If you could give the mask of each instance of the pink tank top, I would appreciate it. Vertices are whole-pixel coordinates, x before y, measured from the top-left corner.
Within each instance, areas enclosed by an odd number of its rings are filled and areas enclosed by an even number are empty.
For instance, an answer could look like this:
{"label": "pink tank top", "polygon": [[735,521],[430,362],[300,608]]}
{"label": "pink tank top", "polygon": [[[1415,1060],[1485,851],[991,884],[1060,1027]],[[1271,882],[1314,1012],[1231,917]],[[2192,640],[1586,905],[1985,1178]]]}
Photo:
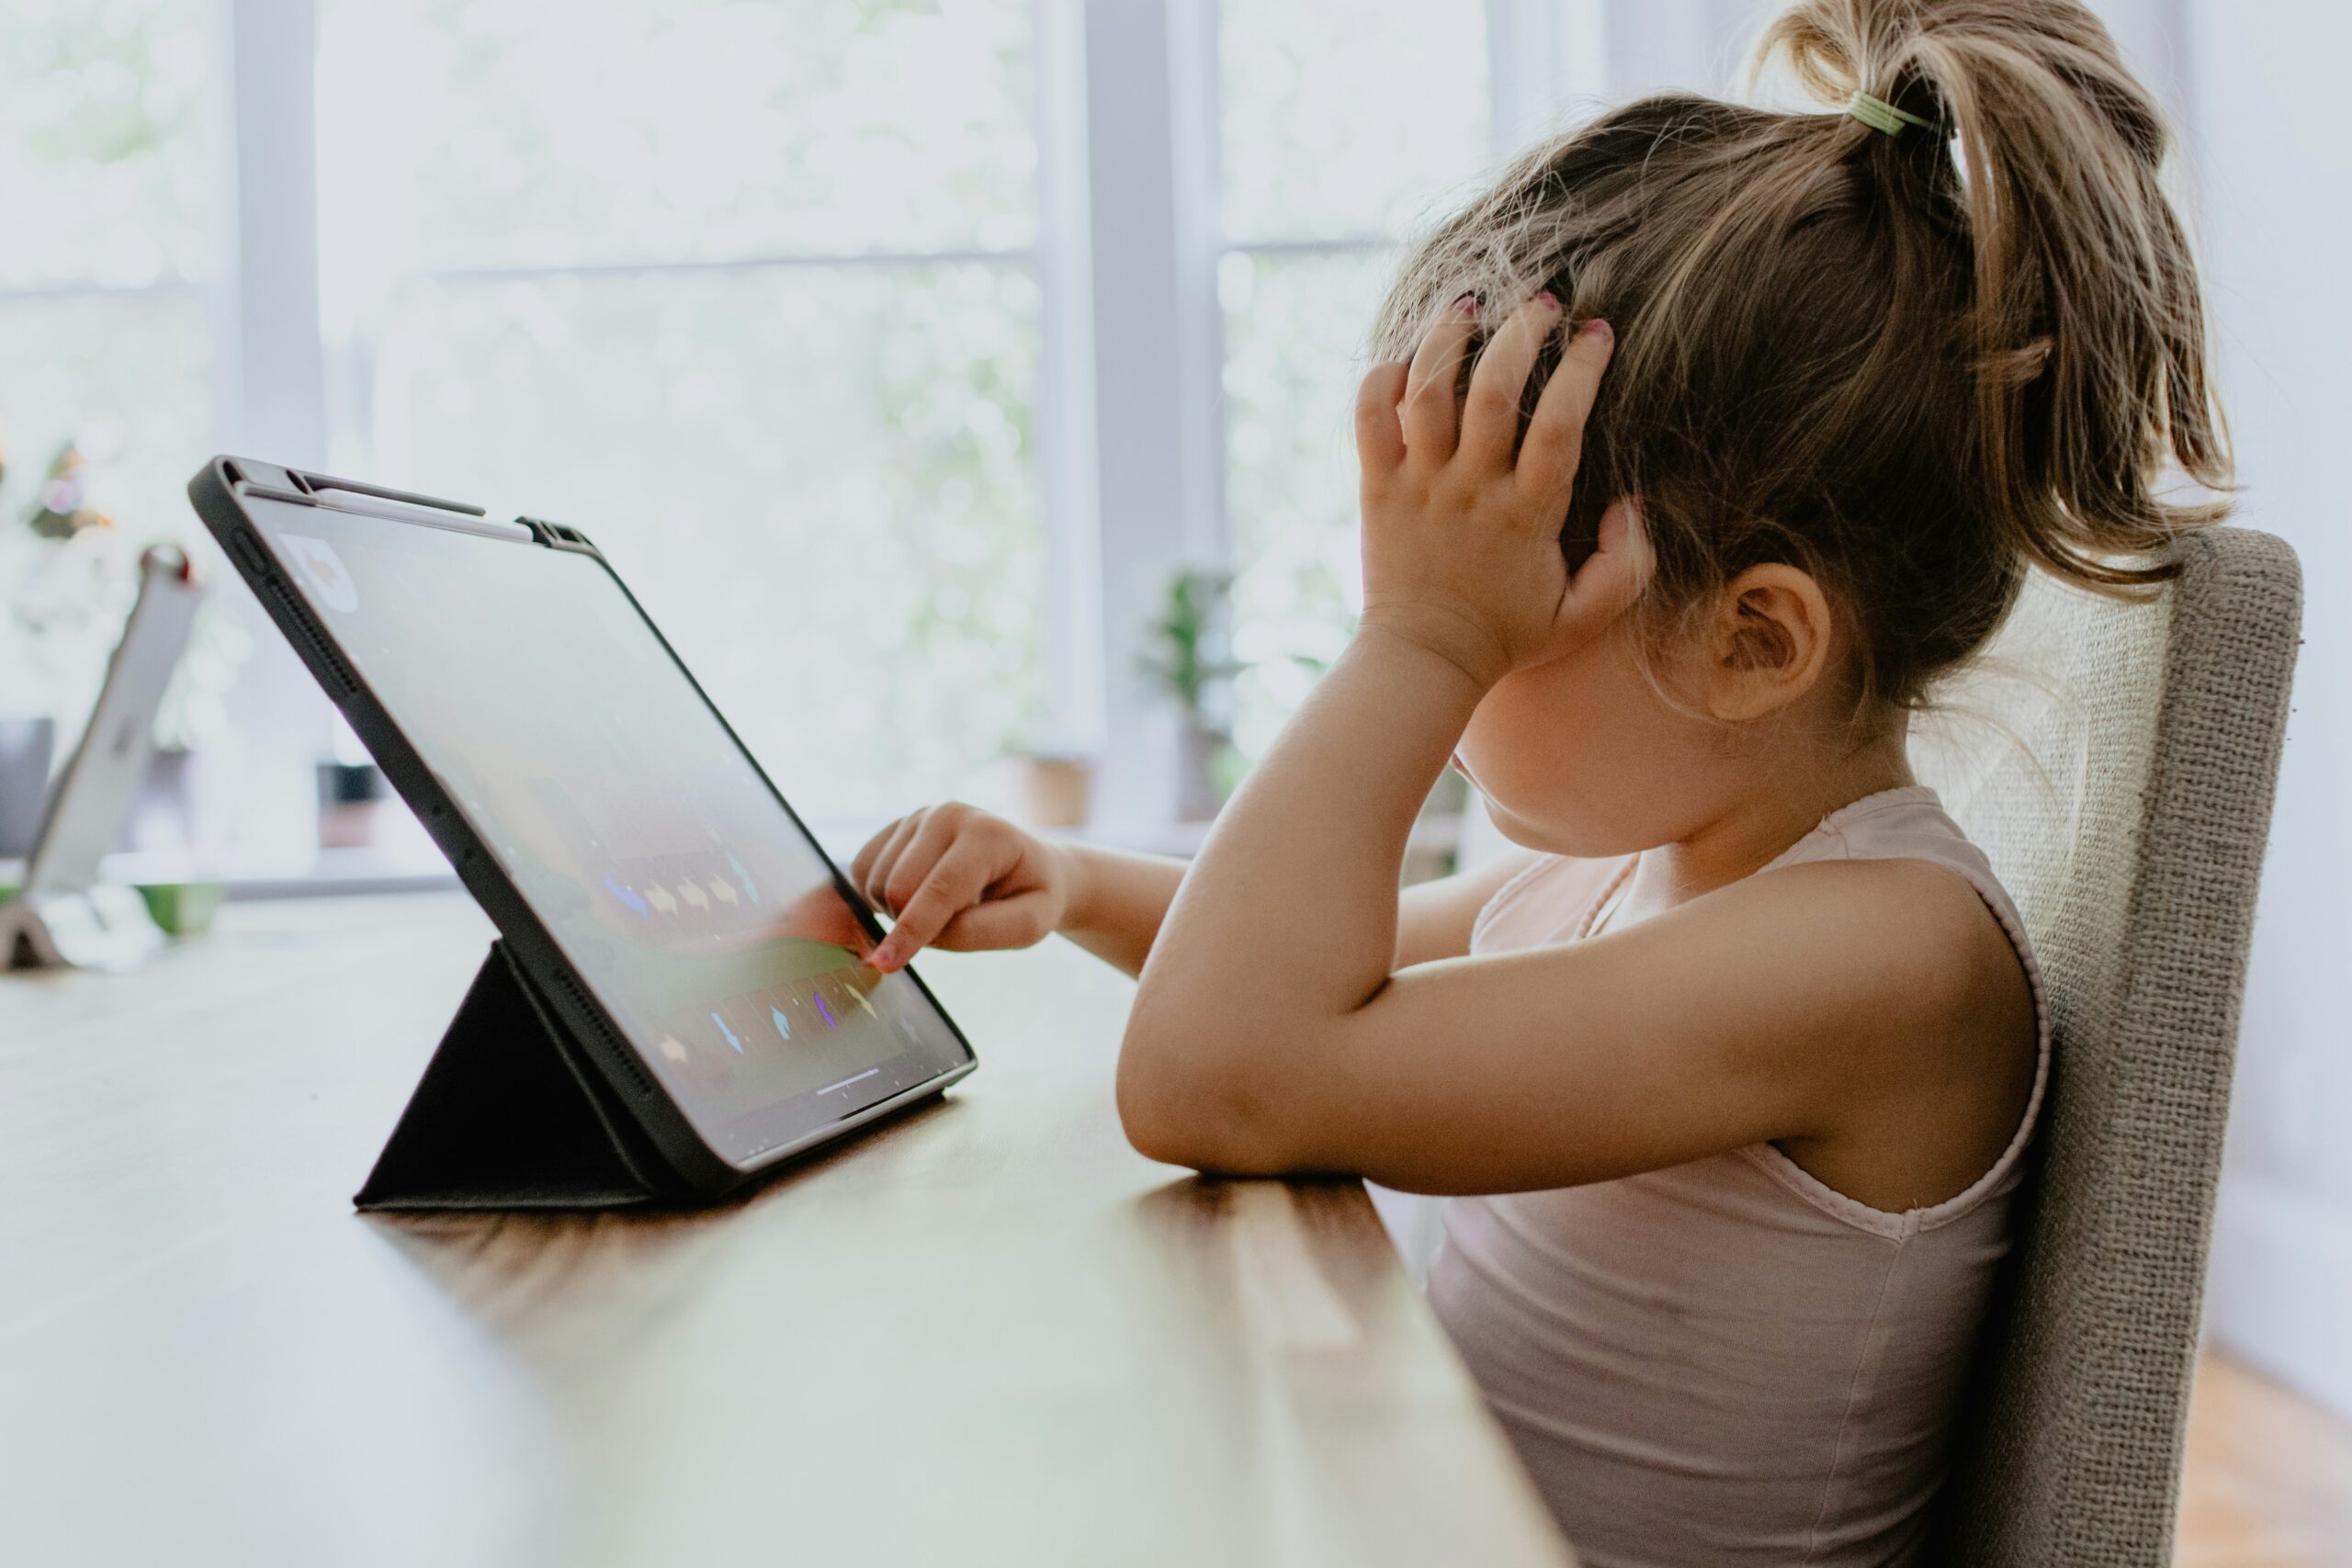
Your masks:
{"label": "pink tank top", "polygon": [[[1919,1561],[1996,1269],[2010,1244],[2010,1210],[2048,1076],[2051,1026],[2043,983],[2014,905],[1929,788],[1912,786],[1870,795],[1836,812],[1767,867],[1846,858],[1924,858],[1965,876],[2011,938],[2036,999],[2041,1060],[2029,1104],[2009,1147],[1971,1188],[1941,1204],[1899,1213],[1873,1210],[1828,1188],[1769,1144],[1749,1146],[1676,1167],[1572,1189],[1450,1200],[1428,1287],[1438,1314],[1587,1568],[1912,1564]],[[1634,863],[1543,861],[1504,886],[1479,915],[1471,951],[1488,953],[1579,939]]]}

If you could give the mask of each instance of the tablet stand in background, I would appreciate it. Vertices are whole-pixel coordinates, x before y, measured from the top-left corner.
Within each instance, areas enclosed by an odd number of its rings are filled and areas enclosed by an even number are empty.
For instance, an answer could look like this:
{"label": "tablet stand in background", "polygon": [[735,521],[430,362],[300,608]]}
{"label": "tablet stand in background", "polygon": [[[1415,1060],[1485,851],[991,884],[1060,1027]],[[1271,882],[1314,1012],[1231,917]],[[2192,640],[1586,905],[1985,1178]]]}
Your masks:
{"label": "tablet stand in background", "polygon": [[654,1202],[671,1194],[648,1174],[663,1168],[584,1054],[570,1046],[560,1021],[541,1002],[502,942],[494,943],[355,1203],[362,1210],[599,1209]]}
{"label": "tablet stand in background", "polygon": [[157,711],[187,643],[205,590],[193,581],[186,556],[175,548],[157,547],[141,556],[141,585],[86,728],[53,789],[17,896],[0,908],[0,952],[8,966],[130,967],[161,946],[164,938],[136,888],[99,879],[100,861],[116,847],[132,802],[151,763]]}

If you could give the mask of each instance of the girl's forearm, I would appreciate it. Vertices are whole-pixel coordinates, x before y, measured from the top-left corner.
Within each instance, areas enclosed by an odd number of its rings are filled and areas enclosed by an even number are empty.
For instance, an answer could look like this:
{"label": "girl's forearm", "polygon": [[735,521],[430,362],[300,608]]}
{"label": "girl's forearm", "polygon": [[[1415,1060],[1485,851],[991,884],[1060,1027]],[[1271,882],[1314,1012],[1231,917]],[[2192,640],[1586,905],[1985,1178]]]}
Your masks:
{"label": "girl's forearm", "polygon": [[1223,1052],[1245,1053],[1352,1013],[1385,985],[1396,960],[1398,877],[1413,821],[1485,691],[1478,678],[1425,643],[1374,625],[1364,627],[1219,818],[1166,918],[1131,1021],[1127,1049],[1148,1059],[1175,1042],[1201,1073]]}
{"label": "girl's forearm", "polygon": [[1140,975],[1187,869],[1182,862],[1064,842],[1056,846],[1066,868],[1069,890],[1067,908],[1057,929],[1076,944],[1131,976]]}

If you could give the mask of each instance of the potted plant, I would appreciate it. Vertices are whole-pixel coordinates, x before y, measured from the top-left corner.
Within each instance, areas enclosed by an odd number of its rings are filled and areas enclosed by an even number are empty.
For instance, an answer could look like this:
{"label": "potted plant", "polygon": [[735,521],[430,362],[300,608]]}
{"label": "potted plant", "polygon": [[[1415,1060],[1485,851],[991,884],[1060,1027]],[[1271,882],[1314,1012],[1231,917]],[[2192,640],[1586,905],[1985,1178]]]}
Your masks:
{"label": "potted plant", "polygon": [[1159,611],[1149,627],[1153,646],[1142,663],[1172,701],[1177,711],[1177,813],[1182,820],[1201,821],[1214,817],[1238,779],[1241,761],[1231,741],[1231,681],[1246,668],[1230,655],[1230,573],[1186,569],[1170,576]]}
{"label": "potted plant", "polygon": [[1031,826],[1048,828],[1081,828],[1090,820],[1095,766],[1092,757],[1082,752],[1023,747],[1011,753],[1015,769],[1013,806],[1019,819]]}

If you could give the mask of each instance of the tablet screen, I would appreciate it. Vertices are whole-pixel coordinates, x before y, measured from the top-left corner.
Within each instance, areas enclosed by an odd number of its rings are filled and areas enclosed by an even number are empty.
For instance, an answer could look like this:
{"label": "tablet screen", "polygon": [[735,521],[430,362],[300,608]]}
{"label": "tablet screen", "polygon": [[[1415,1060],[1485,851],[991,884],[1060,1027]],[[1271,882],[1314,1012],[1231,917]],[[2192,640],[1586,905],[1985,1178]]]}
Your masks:
{"label": "tablet screen", "polygon": [[738,1168],[971,1059],[954,1030],[907,975],[882,976],[861,962],[875,940],[842,894],[836,875],[605,568],[583,554],[254,498],[246,505],[286,570],[566,955],[707,1143]]}

